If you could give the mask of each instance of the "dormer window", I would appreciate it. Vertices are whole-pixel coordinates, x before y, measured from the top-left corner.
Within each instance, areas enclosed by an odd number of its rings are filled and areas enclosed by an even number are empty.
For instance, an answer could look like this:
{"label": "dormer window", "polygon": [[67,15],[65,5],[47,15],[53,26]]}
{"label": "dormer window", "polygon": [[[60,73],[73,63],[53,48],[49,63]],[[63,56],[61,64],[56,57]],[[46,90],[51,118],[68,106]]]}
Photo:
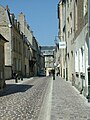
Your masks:
{"label": "dormer window", "polygon": [[14,14],[10,14],[10,16],[12,24],[14,24],[14,20],[15,18]]}

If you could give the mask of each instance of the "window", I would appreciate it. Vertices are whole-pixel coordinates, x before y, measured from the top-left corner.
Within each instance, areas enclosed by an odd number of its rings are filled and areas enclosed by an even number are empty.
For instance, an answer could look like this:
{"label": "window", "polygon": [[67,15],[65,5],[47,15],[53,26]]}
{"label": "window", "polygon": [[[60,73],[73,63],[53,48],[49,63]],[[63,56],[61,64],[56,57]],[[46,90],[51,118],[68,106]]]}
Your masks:
{"label": "window", "polygon": [[82,66],[81,64],[82,70],[81,72],[85,73],[85,62],[84,64],[85,60],[85,57],[84,46],[82,46],[81,49],[82,61]]}
{"label": "window", "polygon": [[70,17],[72,20],[72,12],[70,12]]}
{"label": "window", "polygon": [[72,33],[72,27],[71,29],[71,35]]}
{"label": "window", "polygon": [[14,39],[15,43],[15,50],[16,52],[17,48],[16,45],[17,47],[16,42],[17,44],[16,38]]}
{"label": "window", "polygon": [[68,30],[68,37],[69,39],[70,32]]}
{"label": "window", "polygon": [[18,70],[21,71],[21,59],[19,59],[18,62]]}
{"label": "window", "polygon": [[78,50],[75,54],[75,72],[79,72],[79,65],[78,60],[79,62],[78,54]]}
{"label": "window", "polygon": [[13,50],[15,51],[15,38],[13,38],[13,44],[12,42],[13,46]]}
{"label": "window", "polygon": [[70,6],[72,2],[72,1],[73,0],[70,0]]}
{"label": "window", "polygon": [[77,7],[77,0],[75,0],[75,30],[79,29],[78,28],[77,23],[78,23],[77,19],[78,20]]}
{"label": "window", "polygon": [[75,0],[75,1],[77,5],[77,0]]}
{"label": "window", "polygon": [[21,53],[21,43],[19,41],[19,53]]}
{"label": "window", "polygon": [[79,58],[80,62],[79,66],[80,68],[80,72],[82,72],[82,64],[83,66],[82,61],[82,54],[83,56],[81,49],[79,49]]}
{"label": "window", "polygon": [[69,0],[67,0],[67,7],[69,7]]}
{"label": "window", "polygon": [[67,19],[67,20],[69,24],[69,16]]}
{"label": "window", "polygon": [[16,71],[16,58],[13,58],[13,63],[14,71]]}
{"label": "window", "polygon": [[88,10],[88,1],[86,0],[84,0],[84,9],[83,13],[84,11],[84,16],[85,16]]}

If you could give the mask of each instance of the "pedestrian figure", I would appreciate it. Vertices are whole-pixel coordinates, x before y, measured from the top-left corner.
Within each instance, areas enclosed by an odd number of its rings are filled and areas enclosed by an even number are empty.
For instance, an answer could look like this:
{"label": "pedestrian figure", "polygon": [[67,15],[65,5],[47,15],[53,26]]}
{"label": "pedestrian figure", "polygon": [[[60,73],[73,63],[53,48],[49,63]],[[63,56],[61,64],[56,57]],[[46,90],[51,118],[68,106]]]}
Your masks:
{"label": "pedestrian figure", "polygon": [[55,80],[55,69],[52,70],[53,80]]}
{"label": "pedestrian figure", "polygon": [[19,82],[18,81],[18,74],[16,72],[15,77],[15,83]]}
{"label": "pedestrian figure", "polygon": [[21,79],[23,82],[23,75],[21,73]]}
{"label": "pedestrian figure", "polygon": [[51,76],[51,71],[49,71],[49,76]]}
{"label": "pedestrian figure", "polygon": [[57,75],[58,76],[60,76],[60,72],[58,70]]}
{"label": "pedestrian figure", "polygon": [[72,86],[76,85],[75,84],[75,78],[73,72],[72,74]]}

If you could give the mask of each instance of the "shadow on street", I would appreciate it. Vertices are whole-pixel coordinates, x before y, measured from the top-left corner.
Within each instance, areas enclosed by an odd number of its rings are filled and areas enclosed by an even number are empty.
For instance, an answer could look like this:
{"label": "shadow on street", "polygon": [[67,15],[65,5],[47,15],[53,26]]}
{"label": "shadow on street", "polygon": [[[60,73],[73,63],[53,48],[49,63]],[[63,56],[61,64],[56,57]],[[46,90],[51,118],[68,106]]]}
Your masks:
{"label": "shadow on street", "polygon": [[3,89],[5,90],[1,91],[0,92],[0,97],[12,94],[20,92],[24,92],[33,87],[33,85],[29,85],[21,84],[9,84],[5,86],[7,87]]}

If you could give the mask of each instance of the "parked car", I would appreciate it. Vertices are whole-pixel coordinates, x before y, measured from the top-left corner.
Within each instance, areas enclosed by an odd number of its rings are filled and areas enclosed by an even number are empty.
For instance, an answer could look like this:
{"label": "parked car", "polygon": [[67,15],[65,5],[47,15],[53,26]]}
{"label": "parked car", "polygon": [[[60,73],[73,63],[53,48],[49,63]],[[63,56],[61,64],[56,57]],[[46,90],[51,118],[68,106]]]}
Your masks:
{"label": "parked car", "polygon": [[38,76],[42,76],[42,77],[46,76],[45,72],[43,71],[45,70],[41,70],[38,72]]}

